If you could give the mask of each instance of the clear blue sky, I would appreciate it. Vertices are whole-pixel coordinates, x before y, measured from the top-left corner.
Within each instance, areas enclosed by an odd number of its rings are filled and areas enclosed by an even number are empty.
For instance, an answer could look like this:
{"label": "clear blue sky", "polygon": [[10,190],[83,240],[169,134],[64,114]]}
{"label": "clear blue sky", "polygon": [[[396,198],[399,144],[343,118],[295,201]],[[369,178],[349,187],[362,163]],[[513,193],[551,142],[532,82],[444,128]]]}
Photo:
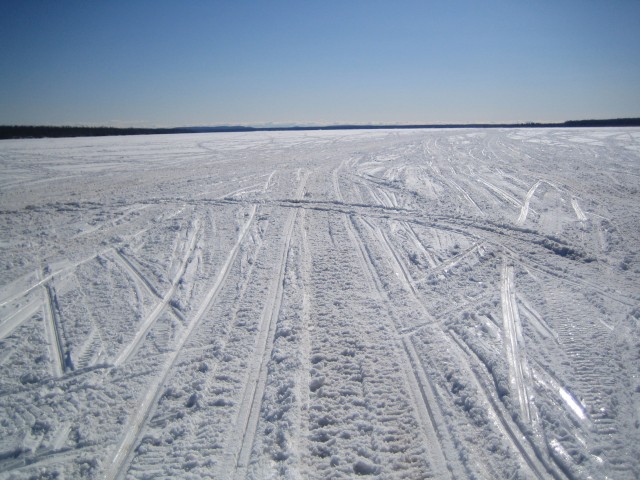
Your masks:
{"label": "clear blue sky", "polygon": [[239,124],[504,122],[640,116],[640,0],[624,0],[352,1],[348,0],[180,1],[69,1],[1,0],[0,31],[0,124],[59,124],[161,126]]}

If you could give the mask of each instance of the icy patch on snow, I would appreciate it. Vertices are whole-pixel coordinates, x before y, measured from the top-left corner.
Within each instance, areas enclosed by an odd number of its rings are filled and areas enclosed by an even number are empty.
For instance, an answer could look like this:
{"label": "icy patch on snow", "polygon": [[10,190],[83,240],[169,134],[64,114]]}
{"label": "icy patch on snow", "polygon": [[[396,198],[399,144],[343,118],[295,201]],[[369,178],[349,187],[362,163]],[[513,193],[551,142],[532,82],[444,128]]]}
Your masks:
{"label": "icy patch on snow", "polygon": [[572,395],[563,388],[558,391],[563,400],[571,409],[581,420],[585,420],[586,418],[583,408],[573,397]]}

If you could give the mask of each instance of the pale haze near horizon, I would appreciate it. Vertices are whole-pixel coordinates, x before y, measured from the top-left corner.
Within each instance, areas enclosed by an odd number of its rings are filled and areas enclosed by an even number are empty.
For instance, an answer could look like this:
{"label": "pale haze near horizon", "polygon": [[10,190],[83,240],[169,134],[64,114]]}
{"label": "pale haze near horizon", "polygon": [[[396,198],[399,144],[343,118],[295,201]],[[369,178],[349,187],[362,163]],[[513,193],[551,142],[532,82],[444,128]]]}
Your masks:
{"label": "pale haze near horizon", "polygon": [[375,124],[561,121],[570,119],[640,117],[640,1],[553,1],[521,2],[492,0],[487,2],[462,1],[350,2],[170,2],[166,1],[108,2],[4,2],[0,26],[0,124],[151,126],[336,124],[341,123]]}

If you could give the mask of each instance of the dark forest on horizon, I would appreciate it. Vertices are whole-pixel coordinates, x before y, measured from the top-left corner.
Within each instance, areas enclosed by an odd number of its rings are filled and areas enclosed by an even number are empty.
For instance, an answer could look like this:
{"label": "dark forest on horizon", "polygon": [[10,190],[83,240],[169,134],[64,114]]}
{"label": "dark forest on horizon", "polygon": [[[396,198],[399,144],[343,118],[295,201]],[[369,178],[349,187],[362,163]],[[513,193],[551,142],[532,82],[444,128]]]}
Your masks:
{"label": "dark forest on horizon", "polygon": [[538,128],[561,127],[640,127],[640,118],[621,118],[619,119],[608,119],[572,120],[559,123],[538,123],[534,122],[522,123],[486,124],[482,123],[462,124],[425,124],[403,125],[338,125],[316,126],[268,127],[233,126],[191,127],[161,128],[135,128],[76,126],[0,126],[0,139],[45,138],[139,135],[193,133],[232,132],[271,131],[293,131],[371,129],[427,129],[450,128]]}

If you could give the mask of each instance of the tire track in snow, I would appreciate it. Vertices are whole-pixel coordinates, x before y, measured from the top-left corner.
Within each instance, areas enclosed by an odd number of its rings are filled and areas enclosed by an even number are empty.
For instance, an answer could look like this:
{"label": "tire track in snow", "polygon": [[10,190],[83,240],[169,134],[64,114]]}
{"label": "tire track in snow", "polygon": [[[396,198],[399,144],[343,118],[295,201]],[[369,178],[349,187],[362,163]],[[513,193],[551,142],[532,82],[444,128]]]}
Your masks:
{"label": "tire track in snow", "polygon": [[161,397],[161,389],[187,340],[213,302],[226,279],[240,247],[244,240],[255,217],[257,206],[252,205],[249,217],[243,226],[236,242],[232,248],[213,285],[201,303],[196,313],[182,334],[173,351],[168,354],[159,373],[149,387],[145,395],[130,419],[129,426],[120,441],[114,449],[113,455],[110,461],[105,462],[105,470],[102,478],[111,480],[123,476],[133,454],[141,432],[149,417],[152,409]]}
{"label": "tire track in snow", "polygon": [[378,186],[378,190],[383,198],[383,203],[385,207],[392,208],[397,208],[397,204],[391,196],[394,193],[389,194],[386,190]]}
{"label": "tire track in snow", "polygon": [[336,195],[336,199],[341,203],[344,203],[344,199],[341,193],[339,185],[338,174],[339,172],[344,166],[347,162],[347,160],[343,160],[337,168],[332,171],[332,178],[333,188]]}
{"label": "tire track in snow", "polygon": [[300,409],[298,415],[298,436],[299,440],[297,448],[299,458],[301,463],[305,460],[303,452],[309,452],[309,428],[308,423],[304,418],[304,414],[310,404],[310,393],[309,386],[311,379],[311,364],[310,359],[312,350],[310,333],[312,305],[310,299],[309,286],[311,282],[309,273],[312,269],[311,250],[306,229],[306,210],[301,210],[299,220],[299,225],[301,240],[301,255],[303,259],[302,274],[302,307],[301,320],[302,322],[300,335],[301,339],[301,355],[300,380],[297,384],[297,390],[300,400]]}
{"label": "tire track in snow", "polygon": [[[434,427],[440,425],[439,432],[443,432],[446,427],[441,415],[434,415],[430,405],[437,405],[433,392],[433,388],[430,384],[425,370],[421,367],[419,358],[416,353],[411,340],[411,334],[418,328],[422,328],[432,322],[428,322],[419,325],[417,328],[410,328],[403,336],[403,344],[410,360],[415,373],[416,378],[422,380],[419,384],[421,385],[420,392],[424,395],[425,403]],[[528,455],[517,440],[514,439],[512,430],[504,430],[506,436],[512,440],[514,444],[521,453],[524,459],[533,471],[537,472],[536,468]],[[447,449],[453,448],[452,443],[448,438],[441,434],[440,437],[440,443],[446,446]],[[441,332],[439,334],[443,343],[450,344],[456,344],[456,339],[454,336],[453,341]],[[498,408],[495,403],[484,390],[479,390],[484,392],[489,405],[495,410]],[[421,299],[417,296],[417,292],[411,290],[418,303],[422,305]],[[386,247],[387,252],[392,252],[392,247],[387,242]],[[391,253],[389,253],[398,263],[397,257]],[[476,245],[469,250],[474,251],[478,246]],[[490,472],[484,472],[483,476],[488,476]],[[465,366],[469,363],[465,360],[464,364]],[[543,477],[538,474],[538,479]],[[426,307],[422,307],[426,312]],[[440,418],[439,422],[436,418]]]}
{"label": "tire track in snow", "polygon": [[46,336],[47,336],[51,356],[53,375],[55,377],[60,377],[65,373],[66,369],[65,355],[60,332],[57,302],[56,295],[51,286],[47,285],[44,287],[45,293],[44,311]]}
{"label": "tire track in snow", "polygon": [[520,407],[521,413],[526,422],[531,424],[532,418],[527,385],[530,381],[530,372],[526,363],[526,359],[520,350],[520,345],[522,338],[521,326],[513,283],[514,272],[513,271],[513,266],[508,265],[505,260],[501,274],[501,295],[504,329],[504,336],[506,353],[509,367],[510,377],[510,382],[516,392]]}
{"label": "tire track in snow", "polygon": [[0,301],[0,308],[15,300],[24,297],[39,287],[46,284],[55,277],[59,275],[73,270],[79,266],[92,260],[99,256],[108,252],[113,248],[109,247],[86,257],[81,260],[66,266],[44,276],[38,270],[38,277],[40,278],[38,282],[20,292],[13,294]]}
{"label": "tire track in snow", "polygon": [[31,300],[31,301],[4,319],[0,325],[0,340],[1,340],[10,335],[27,320],[33,316],[38,310],[42,308],[42,303],[37,300]]}
{"label": "tire track in snow", "polygon": [[[533,270],[546,275],[554,277],[561,280],[566,284],[572,285],[581,289],[586,289],[601,296],[609,299],[627,307],[635,308],[638,306],[633,297],[627,296],[618,291],[612,293],[606,288],[584,280],[569,274],[563,274],[545,267],[546,266],[529,259],[523,259],[523,267],[526,262],[529,269]],[[615,326],[610,325],[600,318],[599,322],[610,331],[615,330]],[[512,255],[513,258],[519,259],[518,255]],[[558,336],[554,331],[554,336]]]}
{"label": "tire track in snow", "polygon": [[405,370],[405,376],[409,382],[416,407],[421,404],[425,408],[416,408],[421,418],[424,431],[430,446],[434,446],[431,450],[435,458],[434,473],[435,478],[455,478],[444,454],[445,449],[451,452],[455,451],[453,443],[445,434],[446,426],[438,407],[431,383],[422,367],[414,346],[410,338],[403,336],[402,341],[403,347],[410,364],[412,375],[408,375]]}
{"label": "tire track in snow", "polygon": [[477,209],[480,215],[484,215],[484,213],[480,207],[477,204],[470,196],[467,191],[454,181],[451,179],[446,180],[457,190],[461,193],[466,200],[474,207]]}
{"label": "tire track in snow", "polygon": [[[379,219],[389,219],[400,222],[407,222],[424,227],[454,232],[469,238],[479,239],[489,236],[507,237],[511,239],[531,243],[539,243],[538,240],[549,239],[548,235],[495,221],[481,222],[477,217],[454,215],[444,213],[432,214],[424,210],[412,209],[400,207],[387,207],[378,199],[378,204],[364,203],[349,203],[333,200],[329,201],[321,200],[306,200],[281,199],[273,201],[262,201],[261,205],[291,208],[305,208],[309,210],[324,211],[329,211],[337,213],[356,214],[360,216]],[[212,205],[223,205],[234,204],[243,205],[247,202],[231,200],[216,202],[206,202]],[[522,208],[520,202],[517,207]]]}
{"label": "tire track in snow", "polygon": [[[396,260],[393,265],[397,276],[401,272],[406,281],[404,284],[408,288],[416,295],[414,284],[416,283],[411,277],[405,266],[399,260],[394,250],[389,245],[389,241],[381,230],[373,225],[369,220],[363,218],[363,220],[376,234],[381,240],[388,247],[388,251]],[[423,244],[419,239],[410,223],[400,220],[399,222],[409,232],[413,239],[414,244],[425,254],[431,266],[435,268],[436,264],[432,254],[426,250]],[[371,194],[382,207],[389,208],[397,208],[395,207],[390,207],[379,200],[369,185],[365,185]],[[333,183],[337,193],[337,196],[342,203],[343,201],[337,183]]]}
{"label": "tire track in snow", "polygon": [[[489,411],[505,437],[537,478],[542,479],[549,478],[544,472],[559,480],[566,478],[549,464],[545,459],[541,458],[542,454],[537,449],[533,449],[526,441],[526,437],[514,423],[509,414],[505,410],[499,399],[495,398],[495,391],[491,383],[482,377],[490,378],[490,374],[482,361],[453,330],[449,330],[449,335],[452,340],[450,344],[459,351],[460,356],[467,359],[466,364],[468,373],[467,377],[473,382],[478,390],[491,407]],[[477,370],[481,370],[485,374],[481,376]],[[473,363],[478,368],[473,368]]]}
{"label": "tire track in snow", "polygon": [[586,221],[587,219],[586,215],[584,213],[578,203],[577,199],[574,197],[572,197],[571,203],[574,210],[579,221]]}
{"label": "tire track in snow", "polygon": [[426,197],[429,198],[438,199],[439,197],[438,193],[435,188],[434,180],[431,179],[431,171],[433,171],[433,167],[429,168],[429,169],[423,166],[418,166],[417,179],[421,181],[424,185],[427,191]]}
{"label": "tire track in snow", "polygon": [[[537,462],[537,458],[526,449],[516,436],[514,432],[515,427],[510,426],[498,406],[496,402],[486,390],[478,383],[480,390],[485,393],[488,403],[492,408],[495,413],[501,420],[505,434],[513,443],[517,451],[519,451],[523,459],[531,469],[536,474],[538,478],[545,478],[540,472],[545,469]],[[428,396],[429,386],[420,389],[420,393],[424,396],[425,405],[431,419],[435,432],[435,427],[438,423],[435,419],[431,410]],[[388,241],[383,235],[378,235],[379,240],[385,243],[384,248],[387,250],[389,258],[398,262],[399,261]],[[419,361],[411,355],[410,340],[402,343],[414,369],[417,365]],[[425,385],[419,381],[426,380],[426,373],[422,370],[423,375],[419,375],[420,369],[415,369],[414,375],[419,385]],[[399,265],[393,270],[401,281],[404,279],[398,274],[402,269]],[[411,289],[418,303],[423,305],[415,290]],[[446,445],[447,439],[440,435],[440,443]],[[446,341],[447,337],[443,335],[443,339]],[[405,276],[404,281],[408,281]],[[457,345],[457,341],[452,343]],[[432,401],[434,396],[431,396]],[[528,419],[530,422],[530,415]]]}
{"label": "tire track in snow", "polygon": [[[393,323],[387,312],[390,308],[376,292],[376,286],[369,277],[345,223],[350,219],[346,215],[314,214],[314,229],[317,233],[309,238],[313,258],[310,290],[314,304],[312,331],[311,382],[308,386],[311,402],[308,409],[310,449],[308,459],[315,473],[316,465],[320,472],[310,477],[326,478],[340,475],[349,478],[355,474],[381,474],[386,477],[393,472],[399,477],[403,471],[407,478],[429,478],[438,470],[431,449],[438,448],[438,444],[427,444],[419,410],[408,380],[410,368],[405,359],[400,339],[393,335]],[[353,298],[358,306],[356,310],[349,301]],[[330,242],[333,236],[336,247]]]}
{"label": "tire track in snow", "polygon": [[[425,436],[429,442],[430,458],[431,465],[437,478],[452,478],[452,474],[443,450],[454,451],[453,444],[445,434],[446,430],[432,392],[432,387],[425,372],[419,365],[418,359],[410,339],[401,335],[396,319],[392,325],[401,341],[406,357],[403,363],[407,364],[403,371],[404,377],[409,385],[414,407],[420,418]],[[355,234],[353,226],[354,218],[345,218],[345,223],[348,227],[349,235],[356,245],[362,261],[366,266],[365,271],[369,271],[370,281],[366,283],[375,285],[378,295],[389,306],[390,300],[380,283],[380,279],[366,247],[360,236]],[[433,322],[432,316],[425,311],[428,319]]]}
{"label": "tire track in snow", "polygon": [[415,287],[415,283],[412,279],[404,264],[400,259],[396,251],[392,246],[385,232],[380,227],[363,218],[363,222],[368,225],[371,230],[378,239],[381,245],[386,252],[391,266],[395,274],[406,290],[410,292],[417,302],[421,305],[424,316],[428,323],[434,323],[435,320],[426,307]]}
{"label": "tire track in snow", "polygon": [[[46,472],[47,467],[62,466],[94,452],[95,446],[91,445],[75,448],[69,447],[55,447],[50,449],[40,450],[26,458],[21,455],[8,461],[4,461],[0,467],[1,478],[46,478],[46,474],[39,476],[32,475],[34,467],[41,469],[41,472]],[[32,471],[25,473],[21,477],[20,472],[28,469]],[[65,478],[62,475],[55,478]]]}
{"label": "tire track in snow", "polygon": [[[165,383],[165,387],[179,388],[184,380],[182,368],[200,354],[210,350],[214,342],[221,355],[208,364],[206,377],[217,381],[219,375],[226,376],[233,370],[221,357],[234,355],[234,337],[238,330],[238,322],[244,324],[241,319],[246,308],[246,303],[252,296],[249,292],[253,284],[268,284],[271,277],[263,277],[265,282],[256,278],[255,271],[264,269],[257,259],[264,257],[261,252],[264,248],[264,235],[269,226],[260,226],[261,212],[260,208],[256,212],[256,219],[239,251],[237,261],[231,264],[229,277],[220,293],[211,302],[208,312],[202,320],[201,326],[194,331],[182,350],[173,370],[169,374]],[[205,416],[193,420],[192,428],[196,431],[191,436],[186,448],[216,457],[214,470],[209,474],[216,478],[228,478],[234,465],[232,455],[211,444],[216,442],[210,437],[219,431],[213,424],[220,426],[217,422],[212,422],[209,414],[214,416],[218,413],[204,406],[202,413],[206,410]],[[132,454],[127,472],[127,477],[141,475],[163,463],[167,469],[177,464],[190,451],[173,444],[173,448],[167,445],[165,451],[157,450],[142,453],[137,450]],[[168,418],[174,418],[164,403],[158,402],[157,406],[149,414],[148,421],[140,435],[140,444],[144,442],[148,431],[152,432]],[[224,419],[225,429],[230,441],[234,438],[229,432],[234,433],[235,415]],[[237,293],[231,306],[227,309],[227,296],[234,286]],[[223,328],[215,333],[209,331],[212,322],[216,324],[224,324]],[[239,405],[242,398],[244,383],[232,403]],[[257,332],[245,340],[254,345]],[[256,260],[249,263],[246,269],[247,255]],[[238,382],[244,381],[238,376]],[[245,363],[243,371],[248,367]],[[237,276],[239,270],[242,276]],[[257,311],[258,318],[261,311]]]}
{"label": "tire track in snow", "polygon": [[[196,220],[193,227],[193,231],[184,255],[170,288],[153,310],[143,321],[131,342],[123,349],[114,361],[114,365],[118,366],[128,361],[136,352],[152,326],[159,317],[171,300],[178,286],[179,282],[187,268],[189,259],[194,251],[200,228],[199,222]],[[151,291],[157,294],[146,279],[142,283],[148,286]],[[135,269],[131,268],[129,270],[141,278],[141,275],[135,273]],[[124,264],[130,266],[129,261],[123,261]],[[121,254],[118,254],[122,259]]]}
{"label": "tire track in snow", "polygon": [[468,257],[477,252],[482,255],[484,242],[480,242],[475,244],[463,251],[457,255],[448,259],[441,263],[431,270],[429,271],[429,275],[414,281],[412,281],[413,285],[423,282],[430,278],[431,275],[438,272],[446,272],[450,269],[454,267],[463,260]]}
{"label": "tire track in snow", "polygon": [[[129,217],[134,213],[148,208],[150,205],[143,205],[139,206],[134,206],[129,208],[122,212],[122,216],[118,217],[105,221],[98,225],[83,231],[70,238],[77,239],[87,235],[93,234],[102,229],[106,227],[115,227],[120,225],[124,220],[129,221]],[[108,234],[104,234],[105,236]]]}
{"label": "tire track in snow", "polygon": [[[256,360],[250,368],[252,370],[246,383],[246,387],[238,418],[236,422],[236,431],[243,432],[240,444],[233,456],[235,460],[235,469],[234,478],[245,478],[258,423],[267,377],[267,367],[272,351],[277,321],[279,315],[284,294],[284,279],[292,235],[298,211],[293,209],[288,215],[284,230],[284,237],[280,254],[279,268],[278,275],[273,278],[270,288],[269,300],[263,311],[257,343]],[[304,192],[307,176],[303,174],[295,198],[301,198]]]}
{"label": "tire track in snow", "polygon": [[433,253],[429,252],[423,243],[418,236],[412,224],[408,222],[402,222],[402,224],[405,228],[409,234],[414,244],[422,253],[426,257],[430,267],[434,269],[437,265],[437,262],[434,257]]}
{"label": "tire track in snow", "polygon": [[126,270],[134,281],[137,279],[143,286],[150,295],[162,300],[163,297],[142,273],[138,267],[134,265],[130,259],[124,253],[121,249],[114,249],[115,254],[113,257],[118,264]]}
{"label": "tire track in snow", "polygon": [[400,281],[404,288],[416,295],[416,292],[409,275],[401,261],[399,260],[396,252],[390,245],[389,241],[383,230],[367,219],[360,219],[371,231],[385,251],[390,265],[396,276]]}
{"label": "tire track in snow", "polygon": [[575,415],[576,419],[583,422],[588,423],[591,429],[593,426],[593,422],[587,415],[587,411],[584,405],[571,394],[558,378],[540,363],[536,361],[535,363],[536,367],[534,373],[538,382],[558,397],[565,405],[568,411]]}
{"label": "tire track in snow", "polygon": [[[528,248],[533,247],[542,249],[540,240],[548,239],[548,236],[527,230],[523,230],[518,227],[510,228],[505,224],[497,224],[483,225],[470,218],[457,218],[446,215],[428,216],[422,212],[403,209],[391,209],[358,203],[350,204],[346,203],[326,202],[282,201],[275,204],[285,207],[294,208],[304,208],[309,210],[328,211],[377,219],[390,219],[401,222],[408,222],[423,227],[459,234],[476,241],[484,238],[487,243],[508,249],[514,257],[531,265],[537,264],[536,269],[577,285],[585,285],[596,290],[606,297],[633,308],[636,304],[628,297],[608,292],[604,289],[583,280],[577,280],[574,276],[561,275],[556,271],[552,271],[548,265],[537,263],[529,256],[524,256],[515,252],[513,248],[514,243]],[[512,244],[511,248],[504,242],[508,240]],[[426,278],[415,280],[421,283]]]}
{"label": "tire track in snow", "polygon": [[519,302],[519,305],[523,308],[523,312],[530,321],[534,328],[544,337],[554,339],[557,344],[558,340],[558,335],[547,323],[544,319],[529,303],[526,299],[519,294],[516,294],[516,297]]}
{"label": "tire track in snow", "polygon": [[588,288],[609,299],[629,307],[636,307],[637,303],[634,302],[633,298],[625,296],[619,293],[617,295],[612,293],[603,287],[579,278],[574,275],[560,273],[556,270],[551,269],[548,265],[535,261],[533,258],[521,255],[511,248],[503,243],[492,239],[491,243],[502,249],[515,260],[526,266],[526,268],[560,279],[565,283],[574,285],[581,288]]}
{"label": "tire track in snow", "polygon": [[495,194],[499,197],[518,208],[522,208],[522,203],[515,198],[510,194],[496,186],[482,179],[478,178],[477,181],[481,183],[487,187]]}
{"label": "tire track in snow", "polygon": [[[234,265],[235,257],[239,248],[244,242],[243,238],[251,237],[249,230],[257,211],[257,206],[253,205],[250,213],[250,217],[241,230],[239,237],[228,258],[217,277],[216,282],[206,295],[205,300],[201,304],[195,318],[192,322],[200,320],[217,300],[221,288]],[[158,402],[161,396],[162,386],[170,374],[172,367],[165,367],[164,374],[165,380],[155,384],[156,394],[155,398],[147,408],[146,419],[142,424],[137,426],[138,430],[137,437],[144,439],[143,430],[149,421],[153,421],[156,410],[154,407]],[[238,296],[238,304],[231,315],[231,323],[236,321],[238,314],[238,307],[245,296],[248,287],[253,280],[252,273],[257,263],[252,261],[250,267],[242,282]],[[112,469],[117,478],[123,477],[136,457],[136,453],[133,449],[141,440],[129,440],[131,450],[126,459],[122,459],[122,465],[119,470]],[[227,348],[231,331],[227,330],[218,340],[223,351]],[[262,189],[263,193],[267,191],[275,172],[274,170],[268,177]],[[181,348],[182,354],[189,354],[204,347],[196,347],[194,348]],[[233,463],[227,462],[226,469],[220,473],[221,478],[228,475]],[[188,339],[196,335],[185,334],[179,345],[185,346]],[[212,368],[211,374],[212,378],[221,366],[216,362]],[[262,246],[261,240],[254,254],[257,256]],[[173,365],[177,360],[177,354],[174,355]],[[199,444],[195,444],[193,448],[198,448]],[[142,466],[144,472],[145,465],[144,460]],[[198,436],[197,441],[202,441]],[[158,462],[164,462],[161,458]],[[174,313],[178,312],[174,308]],[[185,324],[188,322],[183,320]]]}
{"label": "tire track in snow", "polygon": [[[435,402],[431,385],[423,369],[419,368],[419,360],[410,339],[403,335],[401,341],[406,357],[403,362],[406,365],[402,372],[410,388],[412,403],[420,419],[426,439],[428,440],[431,454],[429,459],[435,476],[439,478],[453,478],[451,470],[444,453],[443,446],[448,451],[454,451],[452,442],[444,435],[445,429],[444,422]],[[355,227],[355,217],[344,214],[343,218],[349,238],[355,244],[360,262],[364,267],[363,272],[369,272],[369,281],[364,282],[368,285],[374,285],[379,297],[389,306],[390,300],[380,284],[380,279],[360,235]],[[334,186],[338,198],[343,199],[337,181]],[[391,323],[398,337],[401,335],[395,320]],[[430,314],[425,310],[428,319],[433,320]],[[407,286],[415,293],[409,281]]]}
{"label": "tire track in snow", "polygon": [[[485,215],[482,209],[478,205],[471,197],[467,191],[451,178],[447,178],[442,174],[438,168],[433,166],[432,161],[428,160],[428,164],[437,176],[441,177],[441,179],[445,184],[449,184],[451,186],[461,194],[469,204],[473,206],[477,210],[479,214],[483,216]],[[423,143],[423,157],[428,158],[426,150],[427,146]]]}
{"label": "tire track in snow", "polygon": [[370,195],[377,205],[384,208],[387,208],[387,205],[379,198],[377,194],[371,186],[367,183],[362,183],[363,186],[365,186]]}
{"label": "tire track in snow", "polygon": [[542,182],[538,181],[530,188],[525,197],[521,210],[520,214],[516,222],[517,226],[522,226],[526,220],[529,211],[529,207],[530,201],[535,192],[538,187]]}
{"label": "tire track in snow", "polygon": [[219,199],[231,198],[239,194],[243,193],[262,192],[264,186],[261,182],[256,184],[237,189],[233,191],[218,196]]}

